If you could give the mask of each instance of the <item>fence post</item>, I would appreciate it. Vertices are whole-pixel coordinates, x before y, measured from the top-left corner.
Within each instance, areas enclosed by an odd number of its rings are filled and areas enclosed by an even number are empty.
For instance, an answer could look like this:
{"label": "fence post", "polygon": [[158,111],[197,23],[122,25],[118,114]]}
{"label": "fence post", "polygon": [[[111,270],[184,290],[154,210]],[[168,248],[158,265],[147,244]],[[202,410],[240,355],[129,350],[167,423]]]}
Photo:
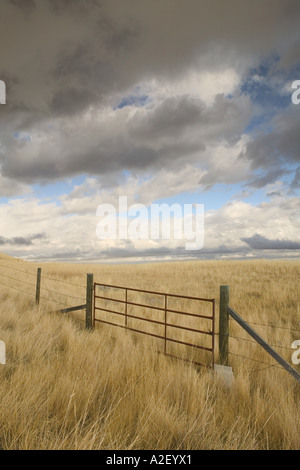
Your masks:
{"label": "fence post", "polygon": [[40,299],[41,280],[41,268],[38,268],[37,270],[37,274],[36,291],[36,305],[39,305]]}
{"label": "fence post", "polygon": [[93,329],[93,274],[88,273],[90,274],[87,274],[87,279],[86,298],[86,329],[91,330]]}
{"label": "fence post", "polygon": [[229,286],[225,285],[220,285],[220,299],[219,322],[219,361],[221,365],[228,366],[228,355],[229,333],[229,316],[228,312],[229,302]]}

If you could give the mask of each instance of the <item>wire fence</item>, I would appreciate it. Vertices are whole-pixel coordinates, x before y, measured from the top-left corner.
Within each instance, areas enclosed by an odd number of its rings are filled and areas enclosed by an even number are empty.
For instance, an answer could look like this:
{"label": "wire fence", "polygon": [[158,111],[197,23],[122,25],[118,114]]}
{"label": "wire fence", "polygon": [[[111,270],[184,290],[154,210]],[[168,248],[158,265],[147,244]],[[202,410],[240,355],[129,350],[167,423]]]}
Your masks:
{"label": "wire fence", "polygon": [[[259,363],[263,365],[268,366],[260,369],[253,369],[253,373],[254,372],[262,371],[274,367],[283,370],[281,366],[277,363],[272,363],[261,360],[254,357],[245,356],[245,355],[228,350],[228,354],[233,357],[247,360],[255,363]],[[300,331],[299,329],[268,324],[262,323],[253,322],[249,321],[248,324],[252,325],[270,328],[274,329],[281,329],[295,335],[296,336]],[[243,337],[238,336],[230,333],[228,338],[233,340],[237,343],[241,342],[257,348],[258,344],[255,340]],[[276,349],[280,349],[283,353],[287,352],[291,353],[296,350],[290,346],[274,343],[270,341],[268,343],[272,348]],[[230,318],[230,322],[233,324],[234,320]],[[285,341],[288,341],[287,336]]]}
{"label": "wire fence", "polygon": [[[43,272],[41,290],[39,294],[39,299],[61,308],[64,307],[65,311],[80,310],[81,306],[73,307],[75,303],[82,303],[85,308],[87,301],[87,285],[82,284],[57,277],[50,273]],[[37,272],[15,266],[0,263],[0,286],[7,288],[20,294],[35,298],[36,300],[37,292]],[[257,356],[257,350],[250,349],[258,346],[258,342],[253,339],[240,336],[235,332],[228,330],[228,338],[233,342],[228,354],[234,358],[249,361],[264,366],[259,369],[252,369],[252,372],[262,371],[271,368],[284,369],[277,362],[273,363],[263,360]],[[295,338],[300,333],[300,329],[288,326],[271,323],[248,321],[249,325],[257,326],[274,331],[274,329],[283,331],[287,334],[285,340],[288,342],[293,334]],[[269,346],[273,348],[278,349],[284,353],[291,355],[295,348],[291,347],[291,343],[279,344],[275,341],[269,341]],[[239,346],[243,344],[249,346],[247,355],[239,351]],[[235,320],[229,317],[229,322],[232,324]],[[214,335],[220,335],[220,332],[214,332]],[[66,291],[63,291],[62,286],[66,286]],[[74,289],[76,289],[76,293],[73,294]],[[83,321],[79,318],[76,319]]]}
{"label": "wire fence", "polygon": [[[300,383],[300,373],[289,363],[298,364],[297,360],[294,355],[295,351],[295,344],[292,335],[296,335],[299,331],[298,328],[286,325],[277,325],[274,323],[269,323],[246,321],[230,306],[229,297],[229,286],[220,286],[220,297],[219,338],[220,360],[221,364],[225,365],[229,365],[229,356],[235,358],[254,362],[263,365],[264,367],[252,369],[252,372],[269,369],[274,367],[279,368],[288,372]],[[272,330],[262,336],[251,325],[260,325],[260,327],[272,329]],[[283,340],[274,337],[275,331],[280,330],[285,332]],[[269,358],[273,358],[276,362],[264,361],[264,353]],[[241,328],[243,332],[248,337],[239,336],[237,328]],[[248,347],[243,347],[244,343]]]}
{"label": "wire fence", "polygon": [[[22,269],[12,266],[0,264],[0,285],[16,292],[24,294],[31,297],[36,297],[36,289],[37,285],[36,281],[37,277],[37,272]],[[57,284],[63,284],[67,286],[85,291],[86,286],[68,281],[64,280],[66,279],[55,278],[43,273],[43,281],[39,298],[44,301],[57,304],[58,306],[67,307],[73,307],[69,300],[77,301],[85,301],[85,297],[83,294],[81,297],[69,293],[63,292],[57,288]],[[22,278],[16,276],[16,273],[21,273],[26,275],[26,277],[31,276],[35,279],[35,282],[30,282]],[[9,270],[10,275],[2,270]],[[11,271],[15,272],[15,276],[11,275]],[[5,282],[5,280],[13,281],[13,283]],[[27,286],[31,287],[31,290],[25,289]],[[56,285],[49,286],[51,285],[48,283],[56,283]]]}

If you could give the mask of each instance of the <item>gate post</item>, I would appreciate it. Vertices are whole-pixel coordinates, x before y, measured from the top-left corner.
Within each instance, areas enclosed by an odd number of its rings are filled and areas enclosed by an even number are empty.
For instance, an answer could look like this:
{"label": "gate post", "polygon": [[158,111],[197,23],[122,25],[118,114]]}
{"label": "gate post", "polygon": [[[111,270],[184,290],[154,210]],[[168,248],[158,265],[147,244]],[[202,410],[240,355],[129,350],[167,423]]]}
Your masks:
{"label": "gate post", "polygon": [[229,339],[229,316],[228,312],[229,302],[229,286],[225,285],[220,285],[220,299],[219,322],[219,361],[221,365],[228,366],[228,353],[229,347],[228,349]]}
{"label": "gate post", "polygon": [[89,273],[87,276],[86,298],[86,329],[91,330],[93,329],[93,274]]}

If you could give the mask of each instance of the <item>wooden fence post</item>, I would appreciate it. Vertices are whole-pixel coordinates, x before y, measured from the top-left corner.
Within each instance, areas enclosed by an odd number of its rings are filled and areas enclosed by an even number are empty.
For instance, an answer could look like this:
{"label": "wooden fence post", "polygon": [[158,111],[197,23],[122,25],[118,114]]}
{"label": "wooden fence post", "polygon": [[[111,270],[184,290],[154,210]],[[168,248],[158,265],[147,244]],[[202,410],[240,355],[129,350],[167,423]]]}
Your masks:
{"label": "wooden fence post", "polygon": [[86,299],[86,329],[91,330],[93,329],[93,274],[87,274],[87,278]]}
{"label": "wooden fence post", "polygon": [[40,299],[41,281],[41,268],[38,268],[37,270],[37,274],[36,291],[36,305],[39,305]]}
{"label": "wooden fence post", "polygon": [[228,349],[229,341],[229,316],[228,312],[229,302],[229,286],[225,285],[220,285],[220,299],[219,322],[219,361],[221,365],[228,366],[228,355],[229,347]]}

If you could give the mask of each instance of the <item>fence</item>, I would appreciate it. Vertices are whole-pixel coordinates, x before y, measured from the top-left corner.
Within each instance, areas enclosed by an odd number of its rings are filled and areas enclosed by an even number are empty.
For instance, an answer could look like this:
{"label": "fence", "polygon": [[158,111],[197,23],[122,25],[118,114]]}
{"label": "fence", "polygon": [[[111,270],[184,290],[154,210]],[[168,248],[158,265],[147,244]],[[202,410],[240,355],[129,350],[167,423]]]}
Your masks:
{"label": "fence", "polygon": [[[294,377],[300,383],[300,374],[266,341],[243,319],[235,311],[230,305],[229,298],[229,286],[220,286],[220,304],[219,327],[219,353],[220,363],[223,365],[228,366],[229,360],[229,319],[230,317],[240,325],[254,340],[258,344],[282,367]],[[268,366],[272,367],[276,364],[271,364]]]}
{"label": "fence", "polygon": [[[238,356],[243,359],[259,362],[269,367],[279,367],[284,369],[300,383],[300,374],[273,348],[281,346],[273,346],[266,341],[230,306],[229,297],[229,286],[220,286],[219,321],[219,333],[215,333],[215,299],[206,299],[137,289],[104,284],[94,283],[93,274],[86,274],[86,285],[78,284],[61,279],[55,279],[43,274],[41,268],[34,272],[0,264],[0,268],[4,268],[19,273],[26,274],[26,280],[18,278],[0,271],[0,285],[14,290],[20,293],[33,296],[37,305],[43,300],[53,302],[63,307],[55,312],[67,313],[81,310],[85,312],[85,327],[89,330],[93,330],[96,322],[110,324],[130,331],[147,335],[160,340],[164,345],[163,351],[166,355],[185,360],[177,355],[172,354],[168,349],[170,345],[180,345],[209,353],[210,357],[209,365],[214,367],[215,361],[215,336],[219,334],[219,364],[229,366],[229,355]],[[229,350],[229,338],[255,343],[259,345],[277,362],[272,364],[234,353]],[[60,283],[84,291],[83,295],[79,297],[48,288],[47,282]],[[209,338],[210,344],[199,344],[199,340],[188,341],[174,337],[169,333],[173,330],[188,333]],[[253,340],[231,336],[229,329],[229,319],[240,325]],[[172,307],[172,299],[190,302],[199,302],[195,312],[189,312]],[[190,318],[206,322],[206,329],[179,324],[174,319],[174,315],[178,317]],[[157,302],[151,303],[136,301],[129,296],[135,294],[146,295],[162,299],[160,306]],[[155,319],[144,312],[143,316],[134,314],[132,310],[136,308],[161,313],[162,318]],[[162,333],[147,331],[135,326],[134,322],[154,325],[160,328]],[[124,297],[110,297],[98,294],[100,289],[123,292]],[[115,323],[106,317],[97,318],[95,313],[100,311],[104,314],[123,318],[124,323]],[[211,305],[211,314],[199,313],[200,308],[199,304],[207,304]],[[124,306],[122,311],[107,307],[110,303]],[[73,306],[66,302],[66,298],[75,301],[81,301],[80,305]],[[192,359],[195,364],[208,365],[197,361]],[[35,278],[35,282],[30,282],[30,278]],[[255,323],[266,327],[270,325]],[[105,302],[101,307],[99,301]],[[3,277],[8,281],[3,283]],[[173,321],[169,320],[173,315]]]}
{"label": "fence", "polygon": [[[92,297],[92,292],[89,287],[89,282],[92,275],[87,274],[87,282],[85,286],[81,284],[74,283],[61,279],[54,278],[44,274],[42,276],[42,269],[38,268],[35,272],[16,267],[15,261],[13,266],[0,264],[0,285],[22,294],[34,298],[36,305],[39,305],[41,300],[47,301],[56,304],[60,309],[56,312],[65,313],[72,312],[78,310],[86,310],[86,319],[90,314],[91,306],[89,301]],[[57,284],[64,284],[69,288],[76,288],[76,295],[72,295],[68,293],[62,292],[58,289]],[[70,300],[74,301],[81,301],[81,305],[73,306],[70,304]],[[80,288],[83,294],[80,298],[77,294]],[[1,272],[2,268],[9,271],[10,274]],[[19,273],[23,274],[21,279]],[[4,277],[6,282],[2,281]],[[86,326],[88,326],[86,320]]]}
{"label": "fence", "polygon": [[[185,346],[203,351],[209,352],[210,356],[209,364],[213,369],[215,347],[214,343],[215,337],[215,299],[207,299],[152,291],[118,286],[98,283],[94,283],[93,322],[94,327],[96,322],[106,324],[149,336],[163,341],[163,351],[165,355],[179,359],[185,359],[168,351],[169,343]],[[176,309],[172,304],[175,299],[178,304],[182,301],[195,304],[203,303],[210,305],[210,314],[204,314],[188,312]],[[194,328],[187,326],[187,317],[198,320],[201,319],[210,324],[210,328],[205,329]],[[202,343],[197,339],[191,342],[173,337],[174,330],[186,333],[191,333],[202,339]],[[151,315],[144,314],[144,316],[134,314],[135,307],[148,311]],[[185,319],[185,325],[179,324],[175,320],[174,315]],[[208,336],[210,339],[210,345],[204,345],[203,336]],[[191,359],[194,364],[203,366],[207,364]],[[102,318],[96,318],[96,312],[102,312]],[[116,323],[116,318],[123,318],[123,323]],[[154,330],[147,330],[148,325],[155,326]],[[137,294],[143,301],[136,301]],[[139,327],[140,322],[144,324],[145,328]],[[102,289],[104,295],[99,295]],[[117,304],[119,309],[115,310]],[[155,315],[159,317],[154,319]],[[107,296],[112,294],[113,297]]]}

